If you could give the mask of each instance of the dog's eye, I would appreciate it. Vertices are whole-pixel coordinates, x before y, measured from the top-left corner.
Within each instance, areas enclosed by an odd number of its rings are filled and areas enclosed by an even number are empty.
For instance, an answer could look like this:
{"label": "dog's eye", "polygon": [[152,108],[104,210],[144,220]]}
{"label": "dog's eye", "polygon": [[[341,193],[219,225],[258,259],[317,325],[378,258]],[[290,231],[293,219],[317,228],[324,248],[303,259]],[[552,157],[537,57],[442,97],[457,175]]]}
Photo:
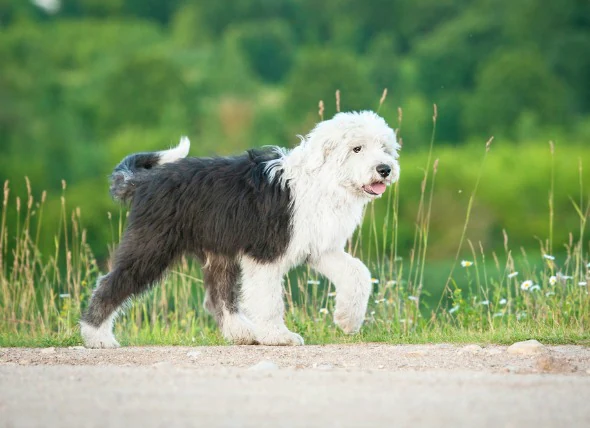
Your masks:
{"label": "dog's eye", "polygon": [[357,146],[353,148],[353,150],[355,153],[359,153],[362,149],[362,146]]}

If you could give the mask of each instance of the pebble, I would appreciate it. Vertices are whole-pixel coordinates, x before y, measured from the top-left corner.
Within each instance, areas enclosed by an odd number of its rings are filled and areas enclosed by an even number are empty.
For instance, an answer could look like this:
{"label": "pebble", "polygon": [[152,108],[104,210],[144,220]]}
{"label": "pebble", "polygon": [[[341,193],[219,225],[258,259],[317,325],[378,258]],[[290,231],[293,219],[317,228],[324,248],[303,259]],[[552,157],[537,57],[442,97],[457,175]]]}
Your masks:
{"label": "pebble", "polygon": [[83,346],[70,346],[69,349],[74,350],[84,350],[87,349]]}
{"label": "pebble", "polygon": [[314,362],[313,367],[320,370],[331,370],[335,367],[332,364],[328,363],[321,363],[319,364],[315,363]]}
{"label": "pebble", "polygon": [[535,367],[538,371],[546,373],[570,373],[576,371],[576,367],[570,363],[567,359],[544,355],[536,359]]}
{"label": "pebble", "polygon": [[280,368],[275,363],[269,360],[263,360],[248,368],[248,370],[253,371],[272,371],[277,370]]}
{"label": "pebble", "polygon": [[198,357],[202,354],[201,353],[200,351],[190,351],[186,354],[189,358],[193,359]]}
{"label": "pebble", "polygon": [[507,352],[512,354],[525,355],[532,355],[542,353],[546,351],[546,347],[536,340],[526,340],[528,341],[517,342],[507,348]]}
{"label": "pebble", "polygon": [[171,362],[167,361],[161,361],[153,364],[152,367],[160,369],[164,369],[173,367],[173,365]]}
{"label": "pebble", "polygon": [[47,347],[49,348],[45,348],[40,351],[41,354],[52,354],[56,353],[56,351],[55,347]]}
{"label": "pebble", "polygon": [[460,351],[462,353],[469,353],[476,354],[482,351],[484,349],[480,346],[475,344],[471,344],[463,347]]}

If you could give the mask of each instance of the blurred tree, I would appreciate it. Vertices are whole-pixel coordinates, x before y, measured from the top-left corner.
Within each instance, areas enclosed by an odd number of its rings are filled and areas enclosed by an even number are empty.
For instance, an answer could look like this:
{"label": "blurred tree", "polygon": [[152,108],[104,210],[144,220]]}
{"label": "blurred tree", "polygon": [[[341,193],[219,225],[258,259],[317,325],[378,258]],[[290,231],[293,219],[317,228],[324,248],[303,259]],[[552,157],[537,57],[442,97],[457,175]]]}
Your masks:
{"label": "blurred tree", "polygon": [[515,51],[511,52],[502,52],[489,58],[482,66],[476,77],[476,87],[473,93],[468,96],[463,118],[466,132],[476,134],[484,132],[491,135],[501,133],[505,135],[514,136],[514,126],[523,113],[534,114],[538,124],[565,120],[566,107],[564,86],[561,81],[549,71],[542,57],[537,53],[530,51]]}
{"label": "blurred tree", "polygon": [[258,22],[252,22],[232,27],[228,35],[241,51],[248,64],[258,77],[267,82],[275,83],[281,80],[289,70],[293,62],[295,50],[294,37],[289,26],[285,21],[277,20],[269,20]]}
{"label": "blurred tree", "polygon": [[335,91],[339,89],[341,93],[341,110],[354,110],[376,108],[381,92],[369,81],[367,72],[352,54],[344,52],[338,52],[327,50],[310,50],[302,53],[296,62],[288,80],[286,90],[287,97],[285,102],[290,117],[298,122],[311,115],[317,118],[318,104],[319,100],[323,100],[325,105],[324,117],[329,118],[336,112],[335,105]]}

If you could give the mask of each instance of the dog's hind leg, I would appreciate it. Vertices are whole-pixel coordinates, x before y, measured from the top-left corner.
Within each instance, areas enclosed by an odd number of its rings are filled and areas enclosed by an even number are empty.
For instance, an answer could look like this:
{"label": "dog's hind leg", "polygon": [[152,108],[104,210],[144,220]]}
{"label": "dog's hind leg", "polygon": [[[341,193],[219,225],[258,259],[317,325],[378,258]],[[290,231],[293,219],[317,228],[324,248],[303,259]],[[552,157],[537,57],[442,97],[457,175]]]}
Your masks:
{"label": "dog's hind leg", "polygon": [[125,234],[122,242],[116,251],[111,272],[99,279],[88,307],[81,319],[80,324],[82,337],[86,346],[90,348],[112,348],[120,346],[112,333],[114,320],[121,306],[132,297],[141,293],[154,283],[160,279],[163,273],[176,257],[177,251],[173,251],[174,245],[166,245],[166,237],[147,234],[130,228]]}
{"label": "dog's hind leg", "polygon": [[256,343],[252,324],[239,310],[240,265],[235,259],[213,254],[207,254],[206,263],[203,269],[206,293],[204,305],[207,311],[214,316],[225,338],[235,344],[252,344]]}

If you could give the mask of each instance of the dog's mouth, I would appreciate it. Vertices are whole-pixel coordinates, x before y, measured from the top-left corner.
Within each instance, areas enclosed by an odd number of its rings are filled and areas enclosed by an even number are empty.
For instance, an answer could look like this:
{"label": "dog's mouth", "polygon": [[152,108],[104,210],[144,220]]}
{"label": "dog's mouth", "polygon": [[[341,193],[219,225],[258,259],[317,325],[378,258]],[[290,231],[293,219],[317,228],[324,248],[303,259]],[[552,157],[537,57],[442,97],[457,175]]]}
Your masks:
{"label": "dog's mouth", "polygon": [[374,182],[368,185],[363,185],[362,188],[366,193],[373,196],[377,196],[382,194],[386,191],[387,185],[383,182],[377,181],[379,182]]}

